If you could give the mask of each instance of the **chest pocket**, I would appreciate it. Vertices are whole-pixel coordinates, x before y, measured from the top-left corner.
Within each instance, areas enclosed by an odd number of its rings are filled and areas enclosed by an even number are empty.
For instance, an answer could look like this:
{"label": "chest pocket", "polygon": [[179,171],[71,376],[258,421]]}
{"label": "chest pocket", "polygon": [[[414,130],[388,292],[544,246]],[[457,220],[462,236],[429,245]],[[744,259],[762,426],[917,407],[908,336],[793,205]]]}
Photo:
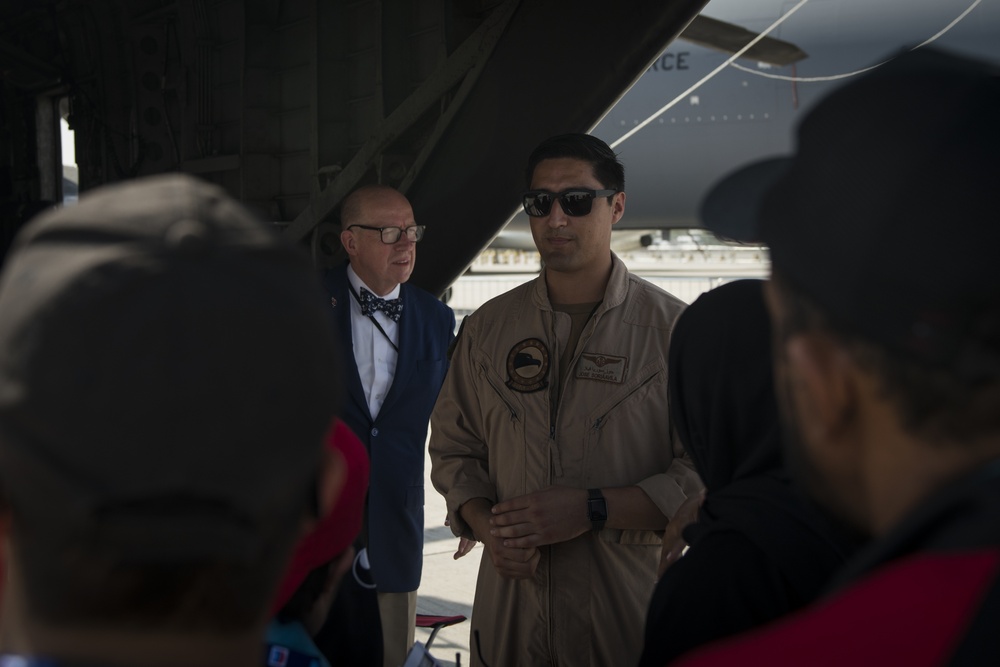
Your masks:
{"label": "chest pocket", "polygon": [[492,423],[496,417],[494,413],[498,411],[505,412],[511,427],[518,427],[523,419],[522,409],[514,394],[506,385],[489,363],[482,360],[477,360],[477,364],[481,378],[485,380],[490,391],[479,400],[486,424]]}
{"label": "chest pocket", "polygon": [[642,368],[629,382],[610,395],[589,413],[584,463],[587,474],[586,483],[591,486],[621,486],[633,484],[651,475],[666,469],[670,460],[669,425],[665,361],[659,359]]}
{"label": "chest pocket", "polygon": [[482,417],[482,435],[488,447],[488,467],[490,479],[496,487],[499,501],[525,492],[526,447],[524,421],[525,417],[524,406],[516,393],[509,389],[486,357],[481,356],[475,360],[480,380],[479,404]]}
{"label": "chest pocket", "polygon": [[[588,487],[631,485],[659,472],[665,472],[672,459],[669,432],[666,365],[662,359],[645,366],[630,383],[611,395],[591,413],[586,441],[585,464],[588,475]],[[638,547],[658,548],[661,543],[661,533],[647,530],[619,530],[605,529],[600,532],[600,540]],[[655,560],[657,555],[648,556]]]}

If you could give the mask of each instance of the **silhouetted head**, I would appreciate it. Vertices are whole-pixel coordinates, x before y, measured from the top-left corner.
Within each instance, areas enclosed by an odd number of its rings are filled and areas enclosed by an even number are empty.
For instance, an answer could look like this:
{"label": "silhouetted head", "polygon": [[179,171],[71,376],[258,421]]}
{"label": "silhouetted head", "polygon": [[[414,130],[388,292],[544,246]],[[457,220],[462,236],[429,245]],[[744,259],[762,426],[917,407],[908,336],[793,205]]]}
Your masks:
{"label": "silhouetted head", "polygon": [[1000,241],[997,213],[1000,209],[1000,68],[925,47],[903,54],[833,92],[817,104],[799,125],[795,155],[751,165],[731,174],[710,193],[702,210],[706,224],[727,236],[769,244],[774,275],[766,290],[775,328],[778,390],[791,435],[787,461],[811,492],[856,525],[880,533],[931,490],[1000,455],[1000,271],[994,255]]}
{"label": "silhouetted head", "polygon": [[304,518],[317,507],[325,439],[337,407],[340,384],[337,350],[322,292],[306,254],[259,221],[218,188],[186,176],[172,174],[97,189],[73,205],[44,214],[21,231],[0,279],[0,490],[12,521],[12,562],[28,617],[43,625],[241,631],[266,616],[273,591]]}

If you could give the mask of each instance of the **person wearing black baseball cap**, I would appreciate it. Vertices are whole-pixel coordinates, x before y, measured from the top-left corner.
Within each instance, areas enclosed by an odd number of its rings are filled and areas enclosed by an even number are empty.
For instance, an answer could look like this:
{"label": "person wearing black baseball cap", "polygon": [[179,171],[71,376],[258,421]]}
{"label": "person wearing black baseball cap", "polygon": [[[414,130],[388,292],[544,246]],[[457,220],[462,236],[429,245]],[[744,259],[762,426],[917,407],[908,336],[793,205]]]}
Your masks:
{"label": "person wearing black baseball cap", "polygon": [[272,601],[293,547],[311,517],[328,511],[343,481],[344,463],[323,446],[337,409],[340,381],[335,344],[319,282],[305,254],[261,223],[218,188],[184,175],[169,175],[105,187],[83,197],[78,205],[45,213],[21,231],[0,277],[0,520],[8,569],[0,618],[0,665],[120,665],[124,667],[259,665]]}
{"label": "person wearing black baseball cap", "polygon": [[1000,574],[1000,265],[995,258],[1000,236],[1000,68],[928,48],[902,55],[826,97],[801,122],[795,155],[747,167],[729,176],[710,194],[703,207],[704,223],[720,234],[770,245],[773,275],[765,290],[775,331],[776,381],[787,434],[786,460],[801,487],[838,518],[873,535],[873,543],[843,570],[825,600],[765,631],[690,656],[685,665],[759,664],[780,665],[934,665],[999,664]]}

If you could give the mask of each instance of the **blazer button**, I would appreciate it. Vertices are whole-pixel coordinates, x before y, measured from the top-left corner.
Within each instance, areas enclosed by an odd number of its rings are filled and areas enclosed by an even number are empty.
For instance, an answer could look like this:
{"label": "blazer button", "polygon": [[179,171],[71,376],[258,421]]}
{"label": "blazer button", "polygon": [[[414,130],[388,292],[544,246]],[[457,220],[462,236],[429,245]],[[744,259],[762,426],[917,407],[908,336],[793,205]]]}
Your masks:
{"label": "blazer button", "polygon": [[379,435],[379,431],[377,427],[373,428],[372,427],[371,433],[372,437],[376,437]]}

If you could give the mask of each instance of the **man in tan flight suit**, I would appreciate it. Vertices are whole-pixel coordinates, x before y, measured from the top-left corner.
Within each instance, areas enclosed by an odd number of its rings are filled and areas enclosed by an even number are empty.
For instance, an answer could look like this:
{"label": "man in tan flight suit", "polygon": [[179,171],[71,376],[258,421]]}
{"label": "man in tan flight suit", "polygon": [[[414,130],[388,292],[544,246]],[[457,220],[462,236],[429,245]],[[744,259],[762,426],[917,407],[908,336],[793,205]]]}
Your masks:
{"label": "man in tan flight suit", "polygon": [[625,212],[624,169],[608,145],[590,135],[574,134],[551,138],[538,146],[529,158],[524,206],[545,268],[539,278],[490,301],[466,320],[432,418],[431,452],[433,485],[446,497],[454,534],[485,543],[472,619],[472,664],[514,665],[628,665],[639,660],[646,607],[656,578],[662,532],[675,510],[702,486],[680,444],[673,440],[667,414],[666,363],[670,331],[683,306],[679,300],[629,272],[610,249],[611,228]]}

